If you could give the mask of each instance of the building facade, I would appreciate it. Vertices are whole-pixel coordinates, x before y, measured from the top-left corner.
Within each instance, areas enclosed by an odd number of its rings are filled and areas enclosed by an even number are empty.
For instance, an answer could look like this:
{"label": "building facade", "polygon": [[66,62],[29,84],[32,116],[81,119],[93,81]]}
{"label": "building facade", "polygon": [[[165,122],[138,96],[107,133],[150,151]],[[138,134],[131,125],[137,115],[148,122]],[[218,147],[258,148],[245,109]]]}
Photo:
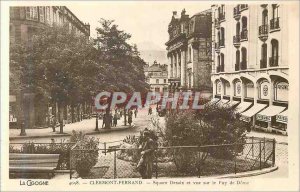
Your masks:
{"label": "building facade", "polygon": [[151,66],[147,65],[144,69],[146,80],[146,81],[150,86],[150,91],[160,92],[160,93],[169,91],[168,90],[168,76],[167,65],[163,65],[159,64],[155,61]]}
{"label": "building facade", "polygon": [[213,84],[213,96],[215,101],[226,103],[233,107],[241,114],[241,119],[248,122],[251,122],[254,128],[262,129],[268,131],[287,133],[288,113],[289,71],[289,58],[288,54],[289,44],[289,30],[292,29],[288,22],[289,16],[289,5],[273,4],[247,4],[229,5],[212,5],[212,38],[213,42],[212,53],[213,55],[211,80]]}
{"label": "building facade", "polygon": [[210,81],[211,65],[211,10],[207,10],[196,14],[191,17],[187,15],[185,10],[182,10],[181,15],[177,15],[177,11],[173,11],[173,15],[168,27],[169,39],[166,43],[168,54],[167,52],[168,60],[168,78],[170,91],[181,90],[198,90],[211,92],[212,86]]}
{"label": "building facade", "polygon": [[[77,18],[67,7],[63,6],[32,6],[28,7],[10,7],[10,45],[16,44],[22,42],[26,42],[30,41],[31,37],[36,30],[43,28],[57,26],[65,26],[69,32],[74,32],[75,35],[83,35],[89,38],[90,34],[90,25],[84,23]],[[18,111],[20,107],[24,110],[22,119],[24,119],[26,128],[31,128],[37,125],[41,126],[49,123],[49,115],[53,113],[52,108],[46,103],[39,104],[35,103],[35,95],[29,91],[21,93],[17,91],[12,87],[10,87],[10,102],[9,111],[10,109],[9,121],[12,126],[17,125],[18,119]],[[10,73],[14,73],[11,70]]]}

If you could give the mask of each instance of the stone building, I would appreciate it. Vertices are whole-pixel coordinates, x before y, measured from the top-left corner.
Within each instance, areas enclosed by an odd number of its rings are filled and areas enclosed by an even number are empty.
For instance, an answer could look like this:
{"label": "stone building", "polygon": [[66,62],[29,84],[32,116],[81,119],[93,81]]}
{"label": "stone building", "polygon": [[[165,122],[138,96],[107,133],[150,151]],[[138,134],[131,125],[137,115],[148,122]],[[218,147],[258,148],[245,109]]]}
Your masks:
{"label": "stone building", "polygon": [[150,91],[160,92],[160,93],[169,91],[168,90],[168,78],[167,65],[162,65],[158,63],[155,61],[151,66],[147,65],[144,69],[146,80],[146,81],[150,86]]}
{"label": "stone building", "polygon": [[225,103],[232,107],[236,107],[236,111],[241,114],[241,119],[251,123],[255,128],[287,134],[288,113],[289,73],[289,68],[290,60],[288,52],[290,39],[289,32],[293,28],[289,24],[289,5],[285,4],[245,4],[229,5],[212,5],[212,38],[213,44],[212,51],[213,57],[211,78],[213,85],[213,102]]}
{"label": "stone building", "polygon": [[168,53],[167,54],[169,62],[168,63],[168,76],[169,86],[171,91],[178,90],[198,90],[211,92],[212,86],[210,81],[211,65],[211,9],[196,14],[191,17],[188,16],[184,8],[179,16],[175,10],[168,27],[169,39],[166,43]]}
{"label": "stone building", "polygon": [[[37,29],[55,26],[65,26],[67,30],[76,34],[86,36],[88,39],[90,36],[90,25],[84,23],[77,18],[67,7],[63,6],[33,6],[23,7],[10,7],[10,32],[9,30],[10,38],[10,44],[16,44],[22,42],[26,42],[30,41],[32,35]],[[49,123],[49,113],[54,113],[48,103],[43,103],[43,105],[37,105],[35,102],[35,95],[29,90],[20,93],[10,86],[9,109],[10,113],[9,117],[9,121],[11,126],[15,126],[18,120],[17,116],[17,111],[22,105],[24,112],[24,119],[26,128],[31,128],[37,125],[41,126]],[[14,73],[11,70],[10,73]]]}

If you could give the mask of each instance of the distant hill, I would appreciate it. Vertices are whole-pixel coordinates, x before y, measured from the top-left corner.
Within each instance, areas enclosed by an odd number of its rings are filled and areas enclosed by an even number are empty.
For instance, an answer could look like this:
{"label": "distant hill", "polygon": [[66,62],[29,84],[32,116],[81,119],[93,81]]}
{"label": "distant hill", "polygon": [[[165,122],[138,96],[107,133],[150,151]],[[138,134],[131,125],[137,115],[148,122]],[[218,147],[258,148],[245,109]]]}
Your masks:
{"label": "distant hill", "polygon": [[159,63],[163,64],[167,64],[168,61],[167,56],[167,52],[164,48],[157,45],[151,42],[144,42],[137,44],[138,50],[139,48],[141,58],[142,58],[148,63],[151,65],[155,60]]}

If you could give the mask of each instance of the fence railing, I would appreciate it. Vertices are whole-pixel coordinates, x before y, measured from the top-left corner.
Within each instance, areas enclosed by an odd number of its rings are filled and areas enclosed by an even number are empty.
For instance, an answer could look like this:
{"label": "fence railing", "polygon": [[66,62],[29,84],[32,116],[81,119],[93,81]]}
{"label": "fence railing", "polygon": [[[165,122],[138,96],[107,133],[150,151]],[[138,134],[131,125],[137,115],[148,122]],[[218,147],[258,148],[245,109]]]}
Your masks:
{"label": "fence railing", "polygon": [[[193,146],[182,146],[160,147],[155,150],[151,156],[147,158],[148,171],[150,171],[153,178],[168,177],[188,177],[186,176],[198,177],[229,174],[245,172],[255,170],[259,170],[270,167],[275,166],[275,140],[253,138],[246,138],[246,142],[240,143],[217,145]],[[98,170],[102,173],[96,178],[105,178],[109,179],[124,178],[141,178],[140,170],[136,167],[141,158],[140,149],[127,147],[121,145],[114,148],[104,147],[106,148],[97,149],[99,154],[98,161],[94,168]],[[79,149],[75,147],[71,150],[70,160],[79,153],[85,153],[94,152],[96,149]],[[70,164],[70,178],[73,178],[72,174],[76,168],[71,162]]]}

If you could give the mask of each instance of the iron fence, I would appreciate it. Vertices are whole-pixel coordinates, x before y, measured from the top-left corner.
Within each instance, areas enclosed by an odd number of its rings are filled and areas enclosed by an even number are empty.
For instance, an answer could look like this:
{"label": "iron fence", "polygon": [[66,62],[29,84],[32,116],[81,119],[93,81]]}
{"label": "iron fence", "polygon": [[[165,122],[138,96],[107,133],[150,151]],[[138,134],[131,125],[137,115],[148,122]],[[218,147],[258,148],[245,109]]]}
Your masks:
{"label": "iron fence", "polygon": [[[217,175],[232,174],[267,168],[275,165],[275,147],[276,143],[275,140],[263,139],[253,137],[251,138],[247,138],[245,143],[240,143],[217,145],[195,146],[183,146],[161,147],[157,148],[148,162],[152,174],[152,178],[193,177],[213,176]],[[140,178],[141,176],[137,165],[141,158],[140,149],[128,147],[121,145],[98,148],[97,150],[72,147],[70,158],[70,170],[70,179],[74,177],[74,173],[76,169],[76,154],[82,154],[98,152],[97,164],[91,169],[91,174],[83,177],[92,179],[99,178],[111,179],[122,178]]]}

